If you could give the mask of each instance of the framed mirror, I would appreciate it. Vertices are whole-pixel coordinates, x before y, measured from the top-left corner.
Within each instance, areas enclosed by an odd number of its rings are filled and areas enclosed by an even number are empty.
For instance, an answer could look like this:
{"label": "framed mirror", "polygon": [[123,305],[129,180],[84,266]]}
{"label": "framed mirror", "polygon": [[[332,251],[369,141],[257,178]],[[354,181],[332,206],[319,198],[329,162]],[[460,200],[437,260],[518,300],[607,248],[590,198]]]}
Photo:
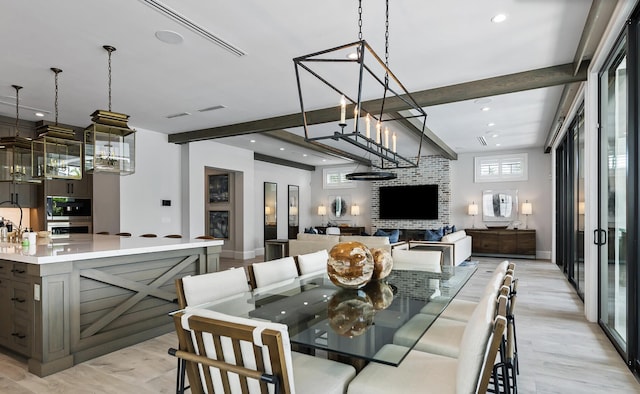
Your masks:
{"label": "framed mirror", "polygon": [[518,203],[517,190],[506,190],[487,190],[483,191],[482,200],[482,210],[483,220],[488,227],[501,227],[505,228],[513,221],[517,219],[517,211]]}
{"label": "framed mirror", "polygon": [[288,185],[288,239],[295,239],[299,231],[299,186],[295,185]]}
{"label": "framed mirror", "polygon": [[273,239],[277,239],[277,184],[272,182],[264,182],[264,241]]}
{"label": "framed mirror", "polygon": [[330,202],[331,200],[330,207],[330,219],[344,219],[344,217],[347,213],[347,204],[345,196],[329,196]]}

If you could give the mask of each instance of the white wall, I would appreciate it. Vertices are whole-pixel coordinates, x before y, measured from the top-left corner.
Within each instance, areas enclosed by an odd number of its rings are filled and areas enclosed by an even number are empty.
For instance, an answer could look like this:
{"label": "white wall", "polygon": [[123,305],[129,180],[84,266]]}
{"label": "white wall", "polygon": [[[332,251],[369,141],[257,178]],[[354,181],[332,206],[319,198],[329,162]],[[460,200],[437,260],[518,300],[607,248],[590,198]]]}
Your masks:
{"label": "white wall", "polygon": [[[173,233],[181,233],[181,216],[180,149],[179,145],[167,143],[167,135],[143,129],[138,129],[136,135],[136,166],[134,174],[120,177],[120,231],[131,232],[134,236],[144,233],[155,233],[161,236]],[[164,200],[171,200],[171,206],[163,207],[160,203]],[[94,190],[100,190],[100,184],[94,183]],[[103,189],[103,193],[109,192]]]}
{"label": "white wall", "polygon": [[[305,216],[301,216],[301,225],[302,229],[314,226],[320,226],[322,221],[325,226],[332,218],[328,215],[323,218],[317,215],[317,209],[319,205],[323,204],[329,212],[332,200],[329,196],[340,196],[344,198],[348,205],[346,215],[343,219],[352,222],[349,224],[365,227],[366,231],[371,231],[371,182],[367,181],[355,181],[353,188],[327,189],[323,188],[323,168],[350,167],[342,165],[343,166],[335,166],[317,167],[311,178],[311,189],[313,193],[310,200],[310,204],[304,212]],[[350,208],[353,203],[360,205],[360,215],[355,217],[350,215]],[[359,167],[358,171],[366,171]],[[356,165],[352,165],[353,169],[356,170]]]}
{"label": "white wall", "polygon": [[[551,241],[553,209],[552,204],[552,186],[551,155],[544,153],[542,147],[533,149],[502,152],[500,154],[520,153],[524,152],[528,153],[528,181],[479,183],[474,183],[474,157],[479,156],[488,156],[496,153],[471,153],[458,155],[458,160],[451,161],[451,223],[460,228],[470,228],[473,223],[473,217],[467,215],[467,206],[474,200],[479,206],[480,210],[479,215],[475,217],[475,225],[479,228],[484,228],[480,203],[483,190],[500,189],[518,189],[519,211],[523,201],[528,200],[532,205],[534,213],[527,218],[528,228],[536,230],[536,253],[538,258],[551,259]],[[519,219],[524,227],[525,217],[519,214]]]}
{"label": "white wall", "polygon": [[[283,166],[260,161],[254,161],[255,180],[254,187],[250,197],[254,205],[254,212],[260,213],[264,213],[264,182],[273,182],[277,184],[277,237],[280,239],[288,239],[288,185],[295,185],[299,186],[299,203],[300,231],[304,231],[304,225],[309,219],[308,213],[310,209],[311,191],[311,172],[304,170]],[[253,227],[255,230],[253,242],[255,246],[256,255],[264,255],[264,214],[257,214],[253,216]]]}

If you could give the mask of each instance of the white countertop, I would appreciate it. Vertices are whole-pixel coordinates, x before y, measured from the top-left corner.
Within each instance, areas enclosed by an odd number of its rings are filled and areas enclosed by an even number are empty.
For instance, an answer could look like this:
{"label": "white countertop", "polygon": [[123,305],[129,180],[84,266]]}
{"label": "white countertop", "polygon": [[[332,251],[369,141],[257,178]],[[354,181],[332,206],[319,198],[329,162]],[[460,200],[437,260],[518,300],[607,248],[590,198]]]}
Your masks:
{"label": "white countertop", "polygon": [[4,242],[0,243],[0,259],[35,264],[53,263],[74,260],[81,260],[137,254],[187,249],[197,247],[216,246],[223,245],[223,240],[180,239],[164,238],[123,237],[111,235],[78,234],[72,235],[67,238],[38,238],[35,247],[33,245],[23,248],[21,244],[17,244]]}

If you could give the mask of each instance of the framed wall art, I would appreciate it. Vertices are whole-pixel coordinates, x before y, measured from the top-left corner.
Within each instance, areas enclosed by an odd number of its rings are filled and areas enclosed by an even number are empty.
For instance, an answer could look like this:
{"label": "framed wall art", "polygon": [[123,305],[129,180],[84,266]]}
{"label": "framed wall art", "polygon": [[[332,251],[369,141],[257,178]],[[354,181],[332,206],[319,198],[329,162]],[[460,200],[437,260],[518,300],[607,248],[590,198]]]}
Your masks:
{"label": "framed wall art", "polygon": [[217,174],[215,175],[209,175],[209,203],[214,203],[229,202],[229,174]]}
{"label": "framed wall art", "polygon": [[213,236],[217,238],[229,239],[229,211],[209,211],[209,235]]}

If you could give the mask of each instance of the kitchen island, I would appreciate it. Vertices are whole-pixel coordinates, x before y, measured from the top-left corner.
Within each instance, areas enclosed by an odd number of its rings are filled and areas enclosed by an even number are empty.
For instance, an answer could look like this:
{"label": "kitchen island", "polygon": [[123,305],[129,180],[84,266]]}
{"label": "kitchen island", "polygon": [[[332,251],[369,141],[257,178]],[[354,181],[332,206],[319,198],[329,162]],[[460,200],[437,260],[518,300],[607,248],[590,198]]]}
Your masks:
{"label": "kitchen island", "polygon": [[177,308],[174,280],[184,276],[217,271],[223,240],[215,240],[122,237],[106,235],[77,235],[56,239],[39,238],[37,244],[24,247],[18,244],[0,243],[0,346],[28,358],[29,371],[39,376],[45,376],[70,367],[81,362],[171,331],[174,325],[167,314]]}

